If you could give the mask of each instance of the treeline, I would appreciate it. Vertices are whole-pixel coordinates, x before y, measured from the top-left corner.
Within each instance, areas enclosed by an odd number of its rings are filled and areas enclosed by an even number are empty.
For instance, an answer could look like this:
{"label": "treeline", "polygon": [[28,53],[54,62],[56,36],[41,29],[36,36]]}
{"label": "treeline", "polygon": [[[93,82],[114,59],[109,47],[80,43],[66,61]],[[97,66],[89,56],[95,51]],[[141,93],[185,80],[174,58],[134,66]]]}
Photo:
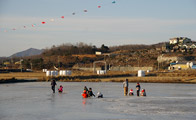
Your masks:
{"label": "treeline", "polygon": [[[0,64],[0,68],[8,67],[11,68],[25,68],[23,69],[31,68],[34,70],[39,70],[44,68],[51,69],[55,66],[57,67],[64,68],[71,68],[75,65],[79,65],[86,66],[91,65],[95,61],[99,61],[105,59],[103,56],[89,57],[84,55],[88,54],[95,54],[96,51],[99,51],[103,53],[107,53],[122,50],[131,50],[137,52],[141,52],[142,49],[154,49],[157,47],[162,45],[164,43],[160,43],[153,45],[127,45],[115,46],[109,47],[102,44],[99,48],[94,45],[90,45],[83,43],[78,43],[74,45],[72,44],[64,44],[57,46],[52,46],[51,48],[45,49],[45,50],[41,55],[25,57],[21,58],[1,58]],[[119,63],[120,65],[119,60],[122,61],[120,56],[119,58],[113,58],[117,66]],[[19,61],[24,60],[20,63],[22,63],[22,65],[18,64],[14,64]],[[7,61],[11,63],[8,65],[2,64]],[[83,57],[78,57],[77,55],[81,56],[83,55],[85,56]],[[143,53],[138,53],[139,56]],[[72,56],[72,55],[76,55],[77,56]],[[126,58],[128,60],[127,55]],[[125,63],[129,61],[124,62]]]}
{"label": "treeline", "polygon": [[134,45],[126,45],[114,46],[110,47],[110,50],[113,51],[126,50],[137,50],[144,49],[148,49],[151,47],[148,45],[141,45],[143,44],[137,45],[138,44]]}
{"label": "treeline", "polygon": [[68,44],[64,44],[57,46],[51,46],[53,47],[49,49],[45,49],[45,50],[42,54],[42,55],[47,56],[59,55],[60,56],[66,56],[76,54],[95,54],[96,51],[99,51],[104,53],[109,52],[109,48],[103,44],[100,48],[98,48],[94,45],[90,45],[83,43],[77,43],[76,45]]}
{"label": "treeline", "polygon": [[80,55],[81,54],[95,54],[96,51],[101,51],[99,52],[105,53],[117,51],[122,50],[136,50],[134,51],[145,49],[156,49],[157,47],[161,47],[164,43],[165,42],[151,45],[137,44],[126,45],[114,46],[109,47],[104,45],[104,44],[99,48],[94,45],[90,45],[80,42],[82,43],[77,43],[76,45],[70,44],[64,44],[57,46],[53,46],[49,49],[45,49],[45,50],[42,54],[42,55],[47,56],[59,55],[60,56],[66,56],[76,54]]}
{"label": "treeline", "polygon": [[123,45],[117,46],[113,46],[109,47],[110,51],[114,51],[125,50],[136,50],[134,51],[145,49],[154,49],[162,47],[162,45],[166,43],[167,42],[163,42],[159,43],[150,45],[138,44]]}

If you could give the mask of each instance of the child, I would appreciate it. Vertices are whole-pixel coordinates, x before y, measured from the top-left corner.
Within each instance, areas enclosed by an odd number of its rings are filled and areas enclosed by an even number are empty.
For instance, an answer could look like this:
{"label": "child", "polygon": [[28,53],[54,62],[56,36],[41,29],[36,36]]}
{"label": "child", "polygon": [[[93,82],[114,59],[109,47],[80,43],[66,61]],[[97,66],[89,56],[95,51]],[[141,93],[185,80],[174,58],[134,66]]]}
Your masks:
{"label": "child", "polygon": [[88,95],[88,89],[85,85],[84,88],[84,89]]}
{"label": "child", "polygon": [[84,90],[82,96],[84,97],[82,98],[87,98],[88,96],[87,92],[85,91],[87,90]]}
{"label": "child", "polygon": [[98,92],[97,95],[98,98],[103,98],[103,94],[100,92]]}
{"label": "child", "polygon": [[63,86],[61,84],[58,90],[60,93],[63,92]]}
{"label": "child", "polygon": [[95,98],[95,95],[93,93],[92,88],[89,88],[88,95],[88,97],[94,96]]}
{"label": "child", "polygon": [[140,93],[141,96],[146,96],[146,94],[145,89],[142,89],[142,91]]}
{"label": "child", "polygon": [[134,95],[133,90],[134,89],[130,89],[129,96],[133,96]]}

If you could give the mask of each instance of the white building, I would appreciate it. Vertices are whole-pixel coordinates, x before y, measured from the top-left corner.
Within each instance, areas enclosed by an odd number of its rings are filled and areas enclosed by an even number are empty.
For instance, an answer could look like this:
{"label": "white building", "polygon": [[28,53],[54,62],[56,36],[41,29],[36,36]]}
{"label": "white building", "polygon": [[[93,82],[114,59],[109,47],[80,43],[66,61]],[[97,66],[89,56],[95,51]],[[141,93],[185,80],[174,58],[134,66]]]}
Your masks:
{"label": "white building", "polygon": [[180,44],[191,43],[192,42],[191,39],[190,39],[186,37],[176,37],[174,38],[170,38],[170,44]]}

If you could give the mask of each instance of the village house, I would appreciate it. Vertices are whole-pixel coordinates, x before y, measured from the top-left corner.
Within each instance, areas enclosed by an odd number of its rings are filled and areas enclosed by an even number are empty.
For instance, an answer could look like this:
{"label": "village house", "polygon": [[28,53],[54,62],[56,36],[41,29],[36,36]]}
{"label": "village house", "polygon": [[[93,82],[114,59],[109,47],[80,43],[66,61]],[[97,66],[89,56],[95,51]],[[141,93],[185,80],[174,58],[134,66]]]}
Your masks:
{"label": "village house", "polygon": [[173,45],[178,44],[192,43],[191,39],[190,39],[186,37],[176,37],[174,38],[170,38],[170,44],[175,44]]}
{"label": "village house", "polygon": [[170,45],[171,47],[172,45],[171,52],[174,52],[180,50],[182,52],[184,52],[188,50],[188,51],[192,49],[195,49],[196,47],[196,43],[192,41],[190,41],[192,40],[186,37],[177,37],[173,38],[170,38],[170,43],[169,41]]}
{"label": "village house", "polygon": [[182,61],[178,62],[170,63],[170,67],[169,65],[168,70],[183,70],[192,69],[196,69],[196,62],[194,61]]}

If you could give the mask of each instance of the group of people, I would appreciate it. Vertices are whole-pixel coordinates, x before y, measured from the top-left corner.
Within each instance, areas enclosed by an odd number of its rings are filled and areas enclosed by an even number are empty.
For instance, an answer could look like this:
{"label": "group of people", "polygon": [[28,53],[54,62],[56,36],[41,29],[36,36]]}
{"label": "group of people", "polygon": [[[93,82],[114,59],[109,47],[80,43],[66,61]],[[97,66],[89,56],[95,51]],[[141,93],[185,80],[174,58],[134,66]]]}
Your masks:
{"label": "group of people", "polygon": [[[136,86],[137,96],[146,96],[146,92],[145,89],[142,89],[140,93],[140,90],[141,88],[139,83],[138,82]],[[126,79],[123,83],[124,92],[124,96],[127,96],[128,94],[128,88],[129,84],[128,83],[128,79]],[[134,94],[133,89],[130,89],[129,96],[133,96]]]}
{"label": "group of people", "polygon": [[[86,98],[94,96],[95,98],[94,92],[93,94],[92,88],[90,88],[88,89],[85,85],[84,90],[82,94],[83,98]],[[51,83],[51,88],[53,92],[54,94],[55,92],[55,86],[57,85],[55,80],[52,80]],[[61,84],[59,88],[58,87],[58,92],[61,93],[63,92],[63,87]],[[103,94],[100,92],[98,92],[97,95],[98,98],[103,98]]]}
{"label": "group of people", "polygon": [[[92,88],[89,88],[89,89],[85,86],[84,85],[84,89],[82,94],[83,98],[86,98],[94,96],[95,98],[94,92],[93,94]],[[97,95],[98,98],[103,98],[103,94],[100,92],[98,92]]]}
{"label": "group of people", "polygon": [[[52,80],[51,83],[51,88],[53,91],[54,94],[55,92],[55,86],[57,85],[55,80]],[[63,86],[61,84],[59,88],[58,87],[58,92],[61,93],[63,92]]]}
{"label": "group of people", "polygon": [[[129,87],[128,79],[126,79],[123,83],[124,92],[124,96],[128,96],[126,95],[133,96],[134,94],[133,89],[130,89],[129,95],[128,92],[128,85]],[[85,86],[84,85],[84,89],[82,94],[83,98],[86,98],[94,96],[95,98],[94,92],[93,94],[92,88],[89,88],[89,89]],[[146,96],[146,92],[145,89],[142,89],[140,93],[140,90],[141,88],[139,83],[137,83],[136,88],[137,96]],[[55,92],[55,86],[57,85],[55,80],[52,80],[51,83],[51,88],[53,91],[54,94]],[[63,91],[63,87],[61,84],[59,88],[58,87],[58,92],[62,93]],[[103,98],[103,94],[100,92],[98,92],[97,95],[98,98]]]}

